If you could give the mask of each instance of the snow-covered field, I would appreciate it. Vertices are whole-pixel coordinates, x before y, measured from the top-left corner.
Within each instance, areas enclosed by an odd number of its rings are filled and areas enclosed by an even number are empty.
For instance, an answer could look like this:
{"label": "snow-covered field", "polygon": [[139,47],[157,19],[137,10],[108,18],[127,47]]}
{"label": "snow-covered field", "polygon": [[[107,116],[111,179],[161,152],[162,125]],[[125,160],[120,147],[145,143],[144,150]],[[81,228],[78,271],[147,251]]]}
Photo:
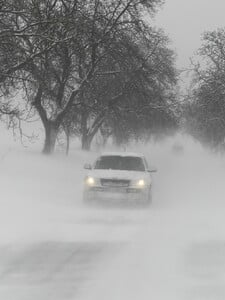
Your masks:
{"label": "snow-covered field", "polygon": [[138,300],[225,300],[225,157],[210,154],[187,138],[178,137],[184,146],[184,152],[175,154],[172,150],[173,141],[169,140],[158,144],[133,146],[128,150],[144,152],[152,165],[157,167],[158,171],[154,176],[153,205],[148,209],[109,207],[102,207],[89,208],[83,205],[81,198],[84,172],[83,167],[84,162],[91,162],[96,156],[95,152],[87,153],[74,149],[68,157],[56,153],[53,157],[44,157],[35,148],[25,149],[3,144],[0,150],[0,299],[5,300]]}

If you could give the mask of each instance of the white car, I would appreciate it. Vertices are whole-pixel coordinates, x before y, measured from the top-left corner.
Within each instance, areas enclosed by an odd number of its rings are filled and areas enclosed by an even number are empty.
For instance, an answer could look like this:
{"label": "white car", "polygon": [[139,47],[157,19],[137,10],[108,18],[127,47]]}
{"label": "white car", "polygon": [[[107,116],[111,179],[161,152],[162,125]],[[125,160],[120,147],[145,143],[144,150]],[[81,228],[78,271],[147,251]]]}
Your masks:
{"label": "white car", "polygon": [[89,170],[85,178],[83,196],[84,201],[88,202],[99,201],[108,202],[108,200],[123,202],[132,202],[146,204],[150,204],[151,202],[152,178],[150,173],[157,170],[150,170],[145,158],[142,154],[122,152],[114,152],[112,153],[104,153],[100,156],[97,159],[93,165],[85,164],[84,168]]}

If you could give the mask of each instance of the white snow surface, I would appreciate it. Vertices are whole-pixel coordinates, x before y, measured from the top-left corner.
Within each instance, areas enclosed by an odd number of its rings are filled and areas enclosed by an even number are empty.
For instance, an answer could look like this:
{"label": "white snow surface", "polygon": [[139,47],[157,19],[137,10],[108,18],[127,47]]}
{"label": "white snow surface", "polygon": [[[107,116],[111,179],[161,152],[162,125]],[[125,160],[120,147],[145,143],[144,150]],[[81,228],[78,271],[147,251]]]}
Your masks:
{"label": "white snow surface", "polygon": [[[225,300],[225,156],[209,153],[187,137],[177,137],[184,148],[183,153],[173,153],[173,138],[154,144],[130,146],[129,151],[143,153],[158,170],[153,176],[154,188],[152,206],[148,208],[126,207],[88,207],[82,204],[82,184],[84,175],[83,164],[94,160],[98,154],[94,151],[89,153],[74,149],[68,157],[59,153],[49,157],[43,156],[34,148],[19,148],[12,144],[8,146],[3,143],[0,152],[0,180],[1,184],[0,197],[0,299],[7,300],[133,300]],[[106,149],[112,151],[117,149]]]}

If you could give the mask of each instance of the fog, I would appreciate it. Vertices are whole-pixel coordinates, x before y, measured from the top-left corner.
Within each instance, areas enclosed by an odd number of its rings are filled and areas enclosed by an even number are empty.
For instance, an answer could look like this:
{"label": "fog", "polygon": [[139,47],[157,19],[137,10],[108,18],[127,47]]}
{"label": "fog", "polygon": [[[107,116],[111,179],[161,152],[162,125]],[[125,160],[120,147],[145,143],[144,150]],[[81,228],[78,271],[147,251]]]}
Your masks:
{"label": "fog", "polygon": [[177,56],[177,66],[182,69],[190,68],[190,58],[194,56],[201,45],[201,39],[204,32],[218,29],[225,27],[224,16],[225,3],[221,0],[208,1],[202,0],[188,0],[190,1],[182,0],[167,0],[157,14],[155,18],[155,22],[157,26],[162,27],[169,36],[172,42],[172,47],[176,48]]}
{"label": "fog", "polygon": [[[225,299],[225,287],[224,283],[225,273],[225,223],[224,219],[225,207],[224,201],[225,197],[225,159],[223,155],[210,153],[188,137],[179,136],[157,143],[152,143],[145,145],[132,145],[126,150],[143,152],[152,166],[157,168],[158,172],[153,175],[153,204],[148,208],[111,206],[102,207],[98,206],[88,207],[82,203],[82,185],[85,172],[82,165],[86,162],[93,162],[98,152],[81,152],[78,145],[73,147],[68,158],[61,153],[57,153],[51,157],[42,156],[35,147],[25,148],[19,147],[12,143],[10,147],[2,145],[0,154],[1,160],[0,177],[1,181],[0,240],[0,299],[9,300],[56,300],[61,299],[96,300],[177,299],[182,300]],[[179,145],[181,150],[175,151],[174,145]]]}

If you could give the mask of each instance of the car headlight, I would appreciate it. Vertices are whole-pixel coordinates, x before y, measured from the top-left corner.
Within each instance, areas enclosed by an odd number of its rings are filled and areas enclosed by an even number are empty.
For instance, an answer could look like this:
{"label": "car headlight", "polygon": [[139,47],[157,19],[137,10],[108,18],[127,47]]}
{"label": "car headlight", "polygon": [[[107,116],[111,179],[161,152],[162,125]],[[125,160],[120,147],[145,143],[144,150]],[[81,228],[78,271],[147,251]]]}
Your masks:
{"label": "car headlight", "polygon": [[137,181],[137,186],[142,187],[143,187],[147,184],[146,183],[143,179],[141,179]]}
{"label": "car headlight", "polygon": [[85,180],[86,185],[91,186],[93,186],[95,184],[95,180],[94,177],[88,176]]}
{"label": "car headlight", "polygon": [[138,179],[140,180],[135,180],[131,182],[131,186],[138,188],[144,188],[148,185],[147,184],[146,180],[142,179]]}

